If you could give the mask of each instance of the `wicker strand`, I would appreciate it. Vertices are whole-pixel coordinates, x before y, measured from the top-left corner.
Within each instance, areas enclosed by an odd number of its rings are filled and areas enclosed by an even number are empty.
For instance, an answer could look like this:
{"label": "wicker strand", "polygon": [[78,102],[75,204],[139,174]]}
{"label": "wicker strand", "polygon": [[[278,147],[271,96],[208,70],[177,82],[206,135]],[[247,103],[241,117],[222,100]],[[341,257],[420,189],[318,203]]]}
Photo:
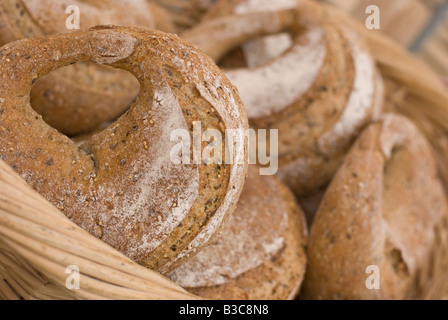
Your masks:
{"label": "wicker strand", "polygon": [[5,280],[0,278],[0,299],[5,300],[19,300],[20,298],[11,288]]}

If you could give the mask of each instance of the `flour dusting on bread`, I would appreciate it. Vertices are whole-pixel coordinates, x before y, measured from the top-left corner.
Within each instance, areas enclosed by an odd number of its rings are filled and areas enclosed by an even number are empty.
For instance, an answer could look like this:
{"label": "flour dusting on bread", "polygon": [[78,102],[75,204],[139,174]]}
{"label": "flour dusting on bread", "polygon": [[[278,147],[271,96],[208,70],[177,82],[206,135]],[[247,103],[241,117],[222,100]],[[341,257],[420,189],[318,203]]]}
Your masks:
{"label": "flour dusting on bread", "polygon": [[308,29],[303,38],[305,38],[304,43],[299,42],[294,45],[283,55],[272,61],[266,65],[251,69],[237,70],[231,70],[226,72],[227,76],[238,88],[246,109],[247,114],[250,119],[264,117],[281,111],[297,100],[310,88],[320,71],[326,55],[325,38],[325,34],[323,28]]}

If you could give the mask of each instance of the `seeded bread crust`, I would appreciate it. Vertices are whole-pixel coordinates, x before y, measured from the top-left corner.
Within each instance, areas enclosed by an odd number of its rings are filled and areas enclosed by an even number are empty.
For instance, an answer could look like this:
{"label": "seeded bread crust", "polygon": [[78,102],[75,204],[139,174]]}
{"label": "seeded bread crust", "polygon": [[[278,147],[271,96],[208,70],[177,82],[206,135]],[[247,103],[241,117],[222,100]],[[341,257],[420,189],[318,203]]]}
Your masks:
{"label": "seeded bread crust", "polygon": [[[368,127],[356,142],[326,192],[310,230],[310,240],[308,250],[308,265],[303,294],[303,299],[341,299],[346,300],[369,299],[414,299],[415,288],[420,283],[425,283],[431,274],[425,272],[428,263],[432,262],[431,255],[435,239],[436,229],[440,228],[447,211],[447,206],[443,188],[439,179],[431,147],[424,137],[410,121],[402,116],[387,114],[378,122]],[[379,267],[375,275],[380,283],[380,289],[368,290],[366,283],[372,284],[372,270],[367,270],[369,266]]]}
{"label": "seeded bread crust", "polygon": [[[248,128],[247,118],[236,90],[213,62],[199,49],[172,35],[141,28],[96,27],[88,31],[17,41],[0,48],[0,76],[11,80],[0,83],[0,157],[21,175],[27,182],[80,226],[137,262],[163,273],[174,268],[210,242],[233,210],[240,194],[247,170],[245,159],[248,153],[243,131]],[[107,65],[129,71],[140,81],[141,89],[139,97],[126,113],[108,127],[77,147],[75,142],[48,125],[30,106],[29,95],[33,81],[49,72],[74,62],[90,62]],[[176,129],[186,130],[191,136],[194,121],[200,121],[203,127],[221,131],[223,148],[225,148],[224,129],[240,129],[232,154],[235,164],[176,164],[171,161],[170,151],[178,142],[171,141],[171,132]],[[202,142],[203,149],[208,142]]]}
{"label": "seeded bread crust", "polygon": [[[248,0],[219,1],[200,24],[182,35],[187,39],[198,44],[218,62],[224,60],[226,65],[242,66],[236,69],[225,69],[226,74],[239,91],[247,112],[251,127],[258,129],[267,129],[268,137],[271,129],[278,129],[279,138],[278,145],[279,171],[278,177],[288,185],[298,197],[306,197],[328,184],[353,142],[365,126],[377,119],[381,113],[384,96],[382,79],[364,41],[361,36],[339,25],[323,20],[322,9],[307,1],[260,1],[260,5]],[[275,51],[268,48],[279,44],[275,41],[263,43],[262,35],[276,35],[286,33],[291,36],[291,46],[282,53],[272,56],[263,65],[247,66],[247,55],[259,55],[259,51]],[[243,52],[239,49],[242,44],[251,44],[254,49],[250,51],[250,46]],[[232,61],[228,61],[225,55],[233,51]]]}
{"label": "seeded bread crust", "polygon": [[251,165],[246,183],[236,209],[215,243],[206,248],[168,276],[192,293],[210,299],[237,300],[279,300],[294,299],[297,295],[304,277],[306,264],[305,248],[307,243],[307,229],[303,213],[290,190],[274,176],[260,176],[258,168]]}

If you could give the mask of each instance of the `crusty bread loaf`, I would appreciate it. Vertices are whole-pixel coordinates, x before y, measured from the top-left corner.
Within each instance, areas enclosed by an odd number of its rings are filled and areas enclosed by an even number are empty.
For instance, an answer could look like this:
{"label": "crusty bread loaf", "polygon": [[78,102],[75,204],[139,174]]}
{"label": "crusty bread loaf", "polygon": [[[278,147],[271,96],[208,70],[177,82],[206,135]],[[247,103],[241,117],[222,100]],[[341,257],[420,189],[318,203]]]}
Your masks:
{"label": "crusty bread loaf", "polygon": [[276,178],[272,176],[260,176],[258,167],[250,166],[249,174],[236,209],[215,243],[204,249],[197,255],[175,270],[168,276],[192,293],[211,299],[236,300],[264,300],[269,299],[278,300],[291,299],[295,298],[303,280],[306,263],[305,249],[307,241],[307,229],[303,213],[290,190]]}
{"label": "crusty bread loaf", "polygon": [[[89,31],[20,40],[0,48],[0,74],[9,81],[0,82],[0,157],[18,173],[33,187],[80,226],[137,262],[161,272],[167,272],[212,240],[236,205],[245,177],[247,165],[243,160],[247,155],[247,147],[243,139],[248,120],[236,90],[211,59],[200,50],[173,35],[137,28],[113,27],[98,27]],[[142,84],[139,98],[122,117],[79,147],[70,139],[45,123],[30,106],[29,98],[32,82],[53,70],[74,62],[93,62],[123,69],[133,73]],[[197,164],[173,163],[170,150],[178,143],[170,140],[172,131],[182,129],[191,135],[194,121],[199,121],[204,128],[214,128],[222,133],[222,146],[226,147],[223,130],[238,129],[232,153],[234,164],[205,163]]]}
{"label": "crusty bread loaf", "polygon": [[[252,59],[264,61],[263,64],[225,71],[230,80],[238,89],[245,106],[251,127],[258,129],[266,129],[269,142],[271,130],[278,129],[278,145],[279,177],[299,196],[305,196],[328,184],[354,140],[363,128],[381,114],[383,99],[383,82],[363,38],[352,30],[323,19],[321,9],[307,1],[300,1],[295,9],[279,10],[296,3],[289,1],[287,6],[284,2],[266,4],[266,8],[253,6],[250,0],[231,1],[234,6],[230,12],[244,13],[205,20],[194,28],[183,33],[183,37],[197,44],[218,62],[229,52],[250,40],[258,40],[260,36],[285,32],[291,36],[292,44],[285,52],[275,56]],[[272,44],[268,42],[263,45],[277,45],[275,38]]]}
{"label": "crusty bread loaf", "polygon": [[[438,175],[432,150],[424,137],[412,123],[402,116],[387,114],[377,123],[373,124],[366,129],[352,148],[328,189],[321,203],[310,231],[310,239],[308,253],[309,262],[305,279],[303,297],[307,299],[396,299],[415,298],[415,285],[428,279],[429,274],[425,274],[426,267],[432,260],[430,256],[435,240],[435,229],[446,215],[447,209],[446,198]],[[366,283],[373,284],[373,277],[369,281],[369,276],[376,277],[379,288],[369,288]],[[371,274],[372,270],[376,270],[377,274]],[[372,266],[377,269],[367,269]]]}

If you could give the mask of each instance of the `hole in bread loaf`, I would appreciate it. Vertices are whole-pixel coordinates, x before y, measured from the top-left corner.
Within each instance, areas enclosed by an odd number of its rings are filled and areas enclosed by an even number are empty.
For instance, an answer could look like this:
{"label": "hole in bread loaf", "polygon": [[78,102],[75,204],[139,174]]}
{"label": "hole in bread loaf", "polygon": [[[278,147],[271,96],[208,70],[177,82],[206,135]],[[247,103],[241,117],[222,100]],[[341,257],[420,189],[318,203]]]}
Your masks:
{"label": "hole in bread loaf", "polygon": [[132,74],[126,71],[91,63],[77,63],[54,71],[37,80],[34,84],[31,93],[31,106],[42,116],[44,121],[60,132],[71,137],[104,129],[106,123],[112,122],[124,113],[135,100],[140,90],[139,82]]}

